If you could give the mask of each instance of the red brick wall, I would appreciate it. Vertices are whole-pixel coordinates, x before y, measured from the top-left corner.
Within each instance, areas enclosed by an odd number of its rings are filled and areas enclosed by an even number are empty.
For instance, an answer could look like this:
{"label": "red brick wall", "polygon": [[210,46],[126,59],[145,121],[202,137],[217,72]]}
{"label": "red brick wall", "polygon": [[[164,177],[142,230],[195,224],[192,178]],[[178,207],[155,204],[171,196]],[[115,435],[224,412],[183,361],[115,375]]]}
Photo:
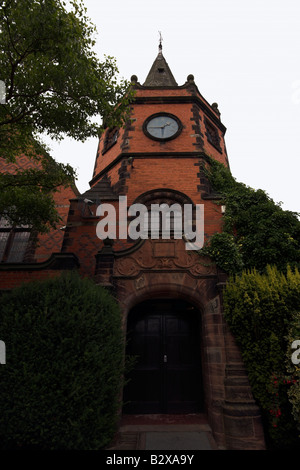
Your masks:
{"label": "red brick wall", "polygon": [[73,188],[70,187],[66,188],[59,188],[57,192],[54,193],[54,199],[56,204],[56,208],[60,217],[62,218],[61,222],[58,225],[58,229],[52,229],[49,233],[45,234],[40,234],[38,238],[37,245],[35,252],[34,260],[37,262],[42,262],[49,258],[52,253],[57,253],[61,251],[64,235],[64,231],[60,229],[66,225],[66,224],[70,206],[70,199],[75,198],[75,193]]}
{"label": "red brick wall", "polygon": [[24,283],[36,280],[43,280],[61,275],[61,271],[45,269],[46,270],[36,270],[32,271],[32,270],[25,271],[21,270],[11,271],[0,271],[0,290],[9,290],[19,286]]}
{"label": "red brick wall", "polygon": [[65,232],[65,236],[62,251],[66,253],[75,253],[79,260],[80,264],[80,272],[84,275],[93,276],[95,269],[95,256],[102,246],[102,241],[96,236],[96,224],[99,218],[83,218],[81,212],[81,204],[76,201],[74,201],[71,206],[72,210],[69,214],[67,222],[68,227]]}
{"label": "red brick wall", "polygon": [[[199,119],[201,136],[204,142],[202,150],[212,157],[227,165],[227,160],[226,149],[224,141],[224,128],[222,124],[218,130],[222,154],[207,140],[204,116],[216,127],[213,121],[220,124],[220,115],[206,101],[199,93],[195,93],[195,87],[189,88],[183,88],[179,87],[171,90],[165,89],[137,89],[136,92],[137,103],[132,106],[132,112],[131,116],[132,122],[131,126],[128,126],[127,131],[121,130],[117,143],[107,152],[102,155],[105,137],[105,133],[102,137],[99,143],[98,155],[94,173],[95,176],[105,169],[108,165],[114,161],[121,152],[131,153],[138,152],[193,152],[197,150],[197,132],[193,127],[195,124],[195,118]],[[158,112],[166,112],[177,115],[183,124],[183,131],[176,139],[163,143],[154,141],[145,136],[143,132],[143,123],[147,117]],[[163,102],[165,98],[171,98],[180,100],[185,97],[189,97],[191,101],[174,103]],[[201,102],[209,112],[205,112],[201,107]],[[198,101],[193,102],[192,96],[196,96]],[[138,99],[143,99],[140,105]]]}

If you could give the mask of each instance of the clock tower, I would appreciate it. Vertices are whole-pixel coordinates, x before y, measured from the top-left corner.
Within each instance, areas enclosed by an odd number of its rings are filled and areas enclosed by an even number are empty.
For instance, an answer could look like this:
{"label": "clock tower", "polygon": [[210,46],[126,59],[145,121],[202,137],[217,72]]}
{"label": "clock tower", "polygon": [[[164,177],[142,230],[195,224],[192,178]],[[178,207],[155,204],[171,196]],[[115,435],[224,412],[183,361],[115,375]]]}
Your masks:
{"label": "clock tower", "polygon": [[[224,320],[222,302],[222,290],[227,276],[209,259],[188,244],[182,221],[186,221],[185,210],[189,209],[189,226],[193,236],[200,232],[201,243],[222,230],[223,212],[219,196],[214,192],[205,176],[204,168],[208,163],[208,156],[228,166],[228,161],[224,137],[226,132],[217,103],[209,104],[200,93],[192,75],[188,75],[184,85],[178,85],[163,55],[160,43],[158,54],[144,82],[140,83],[134,74],[131,79],[135,95],[129,122],[122,128],[107,128],[100,139],[90,189],[72,200],[67,223],[62,252],[76,253],[82,275],[94,278],[98,284],[111,290],[120,303],[127,337],[127,353],[138,356],[138,361],[124,390],[124,414],[197,414],[206,416],[217,444],[225,449],[262,449],[264,445],[259,411],[253,399],[240,354]],[[170,208],[167,227],[163,222],[163,209]],[[106,223],[108,238],[99,236]],[[129,226],[137,228],[137,217],[141,226],[133,233],[128,230]],[[201,217],[197,218],[197,209],[201,209]],[[143,219],[139,216],[143,208]]]}

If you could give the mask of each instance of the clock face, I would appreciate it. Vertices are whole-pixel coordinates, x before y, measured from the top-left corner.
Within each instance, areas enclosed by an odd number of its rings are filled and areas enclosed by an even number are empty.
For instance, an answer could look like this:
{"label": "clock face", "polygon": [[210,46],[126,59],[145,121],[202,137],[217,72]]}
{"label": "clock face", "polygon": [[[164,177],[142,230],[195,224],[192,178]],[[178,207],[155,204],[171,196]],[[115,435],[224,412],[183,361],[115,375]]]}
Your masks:
{"label": "clock face", "polygon": [[158,115],[151,116],[146,120],[144,126],[144,130],[149,137],[154,139],[163,141],[172,139],[176,137],[180,132],[182,127],[179,119],[175,116],[167,114],[156,114]]}

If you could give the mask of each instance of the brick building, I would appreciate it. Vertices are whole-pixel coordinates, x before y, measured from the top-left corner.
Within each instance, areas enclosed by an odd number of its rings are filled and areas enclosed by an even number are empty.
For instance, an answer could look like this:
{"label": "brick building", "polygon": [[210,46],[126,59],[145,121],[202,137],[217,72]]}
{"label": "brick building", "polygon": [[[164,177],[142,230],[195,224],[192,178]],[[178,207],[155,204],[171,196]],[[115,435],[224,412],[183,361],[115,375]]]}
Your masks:
{"label": "brick building", "polygon": [[[101,240],[96,232],[100,217],[97,211],[99,205],[108,204],[115,209],[118,234],[123,222],[119,218],[120,196],[126,196],[126,210],[134,204],[142,204],[149,209],[154,204],[182,207],[187,204],[193,208],[193,223],[195,228],[196,207],[201,204],[204,209],[204,236],[206,240],[214,233],[222,230],[222,208],[219,196],[212,191],[203,171],[203,166],[207,164],[207,155],[228,166],[228,161],[224,137],[226,129],[221,120],[217,104],[210,105],[199,92],[191,74],[184,85],[178,86],[164,57],[161,47],[144,83],[140,84],[136,76],[130,78],[136,93],[131,110],[131,121],[121,129],[107,129],[100,139],[90,188],[83,195],[72,189],[57,194],[57,203],[63,211],[66,228],[42,238],[39,246],[29,259],[19,259],[13,262],[6,258],[0,265],[1,289],[8,289],[25,280],[59,274],[62,269],[78,269],[81,274],[95,279],[98,284],[111,289],[121,305],[128,342],[128,352],[141,356],[124,391],[125,406],[124,413],[202,413],[206,415],[218,445],[228,449],[264,449],[264,440],[259,411],[253,399],[239,351],[224,321],[222,310],[222,289],[227,278],[211,260],[200,256],[196,250],[186,250],[186,240],[172,232],[170,237],[164,238],[162,225],[157,226],[159,237],[151,239],[148,231],[138,240],[129,237]],[[174,213],[171,229],[176,217]]]}
{"label": "brick building", "polygon": [[[29,227],[11,227],[4,219],[0,217],[0,293],[11,289],[25,282],[38,279],[43,279],[51,276],[55,276],[61,271],[78,265],[76,258],[72,255],[64,255],[61,250],[64,237],[64,233],[61,229],[66,223],[70,205],[70,199],[78,196],[79,192],[75,185],[67,188],[59,187],[54,194],[55,205],[58,213],[61,218],[61,226],[56,229],[51,229],[49,233],[45,234],[40,234],[30,231]],[[17,168],[18,170],[40,169],[40,164],[38,160],[29,159],[24,155],[16,159],[16,163],[7,163],[2,159],[0,159],[0,172],[14,174]]]}

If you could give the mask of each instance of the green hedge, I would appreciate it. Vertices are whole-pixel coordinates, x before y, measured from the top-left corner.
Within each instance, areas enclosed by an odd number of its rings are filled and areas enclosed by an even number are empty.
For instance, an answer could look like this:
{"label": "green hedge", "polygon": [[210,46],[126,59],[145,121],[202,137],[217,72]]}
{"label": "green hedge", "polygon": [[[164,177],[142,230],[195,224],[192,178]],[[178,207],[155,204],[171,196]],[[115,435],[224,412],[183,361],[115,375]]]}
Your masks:
{"label": "green hedge", "polygon": [[117,303],[109,293],[89,280],[80,278],[76,273],[70,273],[58,278],[41,282],[33,282],[0,297],[0,325],[1,339],[6,343],[6,365],[0,365],[1,388],[0,399],[0,440],[2,448],[18,448],[83,450],[103,448],[110,440],[114,434],[119,406],[119,399],[122,382],[124,345],[120,311]]}
{"label": "green hedge", "polygon": [[276,267],[267,267],[266,274],[260,274],[255,270],[244,272],[239,276],[231,277],[224,291],[224,300],[225,318],[241,350],[254,396],[261,408],[264,420],[268,445],[273,448],[289,448],[300,444],[295,416],[293,414],[293,405],[289,396],[289,391],[292,384],[299,392],[299,380],[290,373],[291,356],[287,357],[287,353],[289,346],[289,330],[300,310],[300,275],[297,269],[292,270],[288,267],[287,276],[279,272]]}

